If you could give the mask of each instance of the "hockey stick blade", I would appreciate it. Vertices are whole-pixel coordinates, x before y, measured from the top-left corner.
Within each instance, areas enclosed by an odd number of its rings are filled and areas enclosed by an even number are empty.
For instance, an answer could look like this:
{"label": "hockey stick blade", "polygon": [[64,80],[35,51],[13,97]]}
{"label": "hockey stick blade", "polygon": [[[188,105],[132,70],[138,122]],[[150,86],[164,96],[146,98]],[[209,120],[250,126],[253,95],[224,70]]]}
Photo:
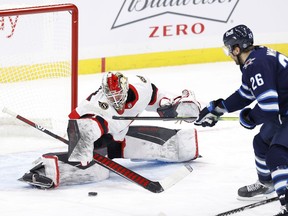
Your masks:
{"label": "hockey stick blade", "polygon": [[159,182],[163,189],[166,190],[174,185],[185,177],[189,175],[193,170],[193,169],[189,164],[185,164],[185,165],[178,169],[176,172],[169,176]]}
{"label": "hockey stick blade", "polygon": [[[101,166],[106,168],[120,176],[121,176],[130,181],[154,193],[159,193],[171,187],[190,173],[193,171],[192,167],[188,164],[182,167],[174,174],[165,178],[162,182],[152,181],[123,166],[114,161],[95,152],[93,157],[94,159],[92,162],[100,165]],[[59,140],[68,145],[69,141],[55,134],[43,127],[19,115],[5,107],[5,108],[1,111],[12,116],[27,124],[52,137]]]}
{"label": "hockey stick blade", "polygon": [[185,165],[180,168],[174,173],[171,175],[160,181],[152,181],[136,173],[108,158],[98,154],[93,156],[95,157],[94,158],[98,164],[105,167],[111,171],[133,182],[154,193],[160,193],[176,184],[179,181],[188,175],[193,171],[192,167],[188,164]]}
{"label": "hockey stick blade", "polygon": [[263,200],[244,206],[230,210],[216,215],[217,216],[225,216],[234,214],[239,212],[243,212],[242,211],[254,208],[258,206],[264,205],[271,202],[279,200],[278,199],[278,197],[274,197],[272,198],[268,198],[270,199]]}
{"label": "hockey stick blade", "polygon": [[198,118],[196,117],[160,117],[154,116],[156,117],[152,116],[141,116],[143,117],[138,116],[132,117],[134,116],[112,116],[112,119],[117,120],[159,120],[168,121],[172,121],[187,120],[194,121]]}

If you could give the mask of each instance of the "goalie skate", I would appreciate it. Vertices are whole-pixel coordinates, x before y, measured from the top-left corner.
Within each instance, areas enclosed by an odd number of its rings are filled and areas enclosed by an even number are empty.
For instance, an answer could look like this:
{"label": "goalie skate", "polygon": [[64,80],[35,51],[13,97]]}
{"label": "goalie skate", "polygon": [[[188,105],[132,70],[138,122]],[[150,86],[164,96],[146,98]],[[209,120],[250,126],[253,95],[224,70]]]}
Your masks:
{"label": "goalie skate", "polygon": [[53,181],[51,179],[41,175],[37,174],[39,173],[34,173],[28,172],[30,173],[25,173],[22,177],[18,179],[19,181],[27,183],[31,185],[40,189],[48,189],[53,187]]}

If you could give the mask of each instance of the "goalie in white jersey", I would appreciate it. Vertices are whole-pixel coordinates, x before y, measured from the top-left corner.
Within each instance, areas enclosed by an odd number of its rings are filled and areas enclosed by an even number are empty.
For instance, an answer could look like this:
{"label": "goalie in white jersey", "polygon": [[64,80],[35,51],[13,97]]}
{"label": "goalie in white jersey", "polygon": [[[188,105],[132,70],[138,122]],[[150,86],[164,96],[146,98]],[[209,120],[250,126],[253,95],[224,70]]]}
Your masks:
{"label": "goalie in white jersey", "polygon": [[93,153],[96,152],[106,156],[111,159],[116,158],[123,158],[147,160],[155,160],[171,162],[180,162],[192,160],[198,157],[198,146],[196,133],[196,129],[174,130],[160,127],[146,126],[131,126],[132,120],[115,120],[111,118],[114,116],[129,116],[133,117],[137,116],[146,110],[156,112],[161,116],[170,117],[186,117],[188,116],[195,117],[199,116],[200,106],[192,92],[188,90],[183,90],[182,95],[171,98],[167,97],[168,92],[163,92],[156,87],[148,78],[141,76],[129,76],[129,78],[118,72],[108,72],[103,75],[102,84],[98,90],[93,93],[69,114],[69,122],[67,131],[69,140],[68,152],[47,153],[34,162],[33,167],[20,180],[40,188],[53,188],[63,184],[92,181],[99,181],[109,178],[109,170],[93,163]]}

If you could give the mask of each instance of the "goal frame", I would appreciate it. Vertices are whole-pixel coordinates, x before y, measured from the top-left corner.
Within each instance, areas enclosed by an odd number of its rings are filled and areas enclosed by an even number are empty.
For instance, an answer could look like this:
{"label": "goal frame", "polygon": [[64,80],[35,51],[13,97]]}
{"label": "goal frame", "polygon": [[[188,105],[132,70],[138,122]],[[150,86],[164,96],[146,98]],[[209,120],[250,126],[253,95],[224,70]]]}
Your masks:
{"label": "goal frame", "polygon": [[71,110],[75,109],[77,107],[78,101],[78,34],[79,16],[78,9],[76,5],[72,4],[56,4],[54,5],[47,5],[31,7],[14,8],[8,9],[0,10],[0,17],[12,16],[23,15],[34,14],[47,13],[56,12],[69,11],[71,14]]}

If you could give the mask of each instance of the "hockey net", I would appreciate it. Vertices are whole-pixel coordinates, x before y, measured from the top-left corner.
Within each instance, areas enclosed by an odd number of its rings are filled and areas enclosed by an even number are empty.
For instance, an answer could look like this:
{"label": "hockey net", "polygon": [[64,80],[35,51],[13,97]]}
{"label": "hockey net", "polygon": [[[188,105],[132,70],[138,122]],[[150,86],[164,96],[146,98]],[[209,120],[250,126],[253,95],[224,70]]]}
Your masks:
{"label": "hockey net", "polygon": [[[26,117],[47,128],[52,128],[56,132],[65,133],[68,115],[72,108],[75,108],[77,104],[77,76],[78,54],[78,11],[76,6],[71,4],[60,4],[62,5],[27,6],[20,5],[16,7],[7,5],[5,9],[3,5],[0,10],[0,45],[1,49],[0,66],[0,108],[7,107],[17,113]],[[0,112],[0,135],[13,133],[15,126],[22,128],[27,127],[18,120],[11,117],[4,113]]]}

